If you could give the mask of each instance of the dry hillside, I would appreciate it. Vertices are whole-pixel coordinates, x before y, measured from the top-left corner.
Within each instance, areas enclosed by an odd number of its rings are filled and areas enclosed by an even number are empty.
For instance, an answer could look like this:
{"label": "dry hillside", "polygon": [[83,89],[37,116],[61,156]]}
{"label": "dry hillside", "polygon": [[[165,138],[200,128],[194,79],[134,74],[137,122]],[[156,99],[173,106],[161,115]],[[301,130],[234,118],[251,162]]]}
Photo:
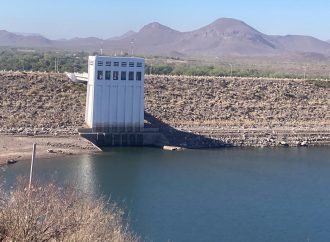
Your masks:
{"label": "dry hillside", "polygon": [[[164,123],[164,127],[170,126],[230,143],[237,145],[279,145],[283,139],[293,145],[306,141],[312,144],[328,144],[330,140],[330,90],[328,82],[312,82],[300,80],[283,80],[232,78],[200,77],[146,76],[145,85],[145,109],[148,114]],[[32,134],[77,134],[77,128],[83,126],[86,89],[84,85],[72,83],[62,74],[0,72],[0,133]],[[253,138],[247,138],[246,132],[252,133]],[[159,122],[152,122],[151,125],[159,125]],[[255,132],[256,128],[263,131]],[[239,130],[244,130],[242,135]],[[300,131],[304,135],[298,135]],[[290,132],[290,138],[286,138]]]}
{"label": "dry hillside", "polygon": [[85,87],[74,83],[70,82],[66,76],[62,74],[30,73],[4,72],[0,73],[0,81],[1,85],[0,92],[0,132],[24,133],[28,134],[37,133],[71,133],[76,132],[77,127],[82,126],[84,121],[85,95]]}
{"label": "dry hillside", "polygon": [[281,127],[286,126],[295,127],[299,126],[308,127],[319,127],[330,126],[330,88],[326,87],[318,82],[310,82],[302,80],[279,80],[244,78],[187,77],[151,76],[146,79],[146,111],[165,122],[175,126],[214,126],[218,127],[229,126],[252,127]]}

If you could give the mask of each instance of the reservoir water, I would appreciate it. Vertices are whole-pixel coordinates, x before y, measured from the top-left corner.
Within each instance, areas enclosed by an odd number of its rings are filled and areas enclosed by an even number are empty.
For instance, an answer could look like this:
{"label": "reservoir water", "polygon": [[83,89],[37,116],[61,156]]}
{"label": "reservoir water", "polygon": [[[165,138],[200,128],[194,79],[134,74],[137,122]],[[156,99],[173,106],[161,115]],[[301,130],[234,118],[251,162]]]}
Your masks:
{"label": "reservoir water", "polygon": [[[129,216],[131,228],[144,239],[148,241],[266,241],[330,241],[330,149],[326,147],[317,148],[280,148],[246,149],[190,150],[174,152],[151,148],[115,148],[101,154],[75,156],[53,159],[37,159],[35,165],[35,177],[43,181],[55,180],[60,183],[67,182],[73,183],[83,190],[97,195],[101,194],[116,202]],[[28,176],[30,162],[20,162],[6,168],[0,172],[0,178],[5,180],[6,186],[10,186],[17,176]]]}

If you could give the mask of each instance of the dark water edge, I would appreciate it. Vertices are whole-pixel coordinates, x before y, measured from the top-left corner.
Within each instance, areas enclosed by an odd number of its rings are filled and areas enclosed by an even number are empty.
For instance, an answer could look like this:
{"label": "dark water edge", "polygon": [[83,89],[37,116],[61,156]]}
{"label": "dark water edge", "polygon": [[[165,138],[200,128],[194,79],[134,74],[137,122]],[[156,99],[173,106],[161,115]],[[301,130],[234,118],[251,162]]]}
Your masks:
{"label": "dark water edge", "polygon": [[[35,169],[35,177],[43,181],[55,180],[59,183],[70,182],[87,192],[97,195],[102,194],[116,202],[129,214],[132,229],[147,240],[162,241],[330,241],[330,147],[302,147],[297,148],[234,148],[207,150],[189,150],[173,152],[152,148],[113,148],[101,154],[73,156],[57,159],[37,159]],[[28,176],[30,162],[21,162],[5,168],[0,174],[6,182],[6,186],[10,187],[18,176]]]}

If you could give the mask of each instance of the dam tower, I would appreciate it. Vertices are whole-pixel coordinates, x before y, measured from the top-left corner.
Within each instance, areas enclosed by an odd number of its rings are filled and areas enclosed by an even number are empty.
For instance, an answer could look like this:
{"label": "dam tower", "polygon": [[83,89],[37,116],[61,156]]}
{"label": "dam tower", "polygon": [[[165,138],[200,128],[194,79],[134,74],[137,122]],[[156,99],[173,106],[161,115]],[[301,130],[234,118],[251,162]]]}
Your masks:
{"label": "dam tower", "polygon": [[85,117],[85,122],[93,132],[114,133],[121,133],[142,132],[144,125],[144,72],[145,64],[143,58],[131,57],[90,56],[88,62],[88,78]]}

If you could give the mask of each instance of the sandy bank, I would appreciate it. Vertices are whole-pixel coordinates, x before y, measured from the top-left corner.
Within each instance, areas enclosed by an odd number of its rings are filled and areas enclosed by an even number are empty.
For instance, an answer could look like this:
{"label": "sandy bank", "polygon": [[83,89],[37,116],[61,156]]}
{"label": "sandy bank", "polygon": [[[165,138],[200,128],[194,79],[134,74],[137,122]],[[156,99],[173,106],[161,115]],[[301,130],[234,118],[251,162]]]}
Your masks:
{"label": "sandy bank", "polygon": [[37,149],[36,158],[49,158],[66,155],[70,155],[90,153],[98,152],[100,150],[92,144],[86,140],[78,136],[60,136],[56,137],[52,136],[22,136],[4,135],[0,135],[0,165],[6,164],[6,161],[10,159],[19,160],[31,160],[32,144],[37,143]]}

